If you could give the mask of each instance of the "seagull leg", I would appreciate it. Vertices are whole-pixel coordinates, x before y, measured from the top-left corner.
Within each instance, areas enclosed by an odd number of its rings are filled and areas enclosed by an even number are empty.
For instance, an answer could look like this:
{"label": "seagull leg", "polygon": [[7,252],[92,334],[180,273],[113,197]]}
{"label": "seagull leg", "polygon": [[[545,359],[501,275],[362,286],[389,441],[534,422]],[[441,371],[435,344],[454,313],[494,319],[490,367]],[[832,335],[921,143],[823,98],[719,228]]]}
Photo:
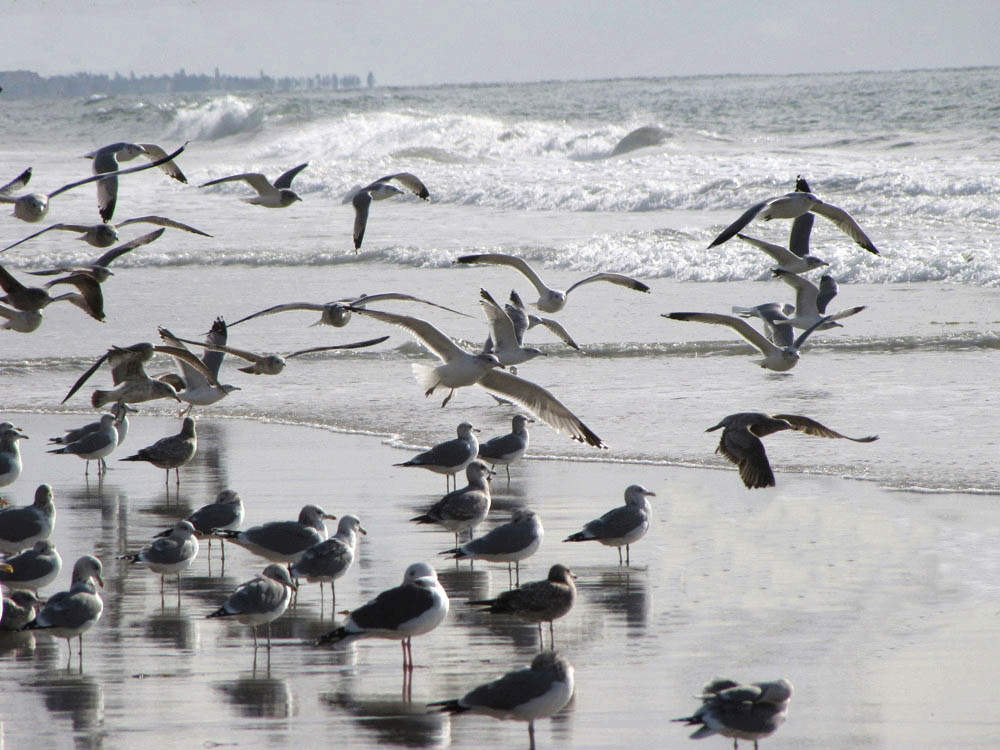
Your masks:
{"label": "seagull leg", "polygon": [[535,750],[534,724],[533,720],[529,720],[528,724],[529,738],[529,750]]}
{"label": "seagull leg", "polygon": [[267,649],[269,653],[271,649],[271,624],[269,621],[267,624]]}
{"label": "seagull leg", "polygon": [[454,389],[452,389],[442,403],[441,408],[445,407],[452,397],[454,393]]}
{"label": "seagull leg", "polygon": [[549,621],[550,627],[550,650],[554,650],[554,628],[553,621],[551,620]]}
{"label": "seagull leg", "polygon": [[544,652],[544,640],[542,627],[542,623],[540,620],[537,625],[539,638],[539,648],[540,652]]}
{"label": "seagull leg", "polygon": [[516,587],[520,588],[519,587],[519,561],[515,561],[516,579]]}
{"label": "seagull leg", "polygon": [[630,545],[626,544],[626,567],[630,567]]}
{"label": "seagull leg", "polygon": [[619,557],[619,563],[620,567],[623,563],[623,560],[620,546],[616,549],[618,549]]}
{"label": "seagull leg", "polygon": [[506,472],[508,481],[508,490],[510,486],[511,478],[509,468],[509,463],[508,463],[505,468],[506,468]]}

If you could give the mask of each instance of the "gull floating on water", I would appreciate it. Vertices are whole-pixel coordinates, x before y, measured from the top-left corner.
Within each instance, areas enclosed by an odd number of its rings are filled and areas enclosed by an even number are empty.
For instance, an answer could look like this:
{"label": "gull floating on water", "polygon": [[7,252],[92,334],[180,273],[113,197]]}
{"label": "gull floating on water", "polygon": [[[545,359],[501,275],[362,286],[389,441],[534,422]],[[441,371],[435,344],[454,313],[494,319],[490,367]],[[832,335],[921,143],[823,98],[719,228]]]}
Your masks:
{"label": "gull floating on water", "polygon": [[367,531],[361,526],[360,518],[348,513],[339,519],[337,532],[332,537],[307,548],[298,561],[289,566],[289,571],[294,579],[305,578],[308,583],[319,582],[322,604],[323,598],[323,582],[329,582],[331,591],[331,601],[335,602],[334,581],[345,574],[354,561],[358,532],[366,535]]}
{"label": "gull floating on water", "polygon": [[[215,501],[198,509],[184,520],[191,524],[199,538],[207,538],[210,551],[214,531],[235,530],[241,526],[244,513],[243,501],[235,490],[226,489],[217,494]],[[157,537],[166,537],[173,533],[173,529],[168,529],[158,534]],[[225,561],[224,540],[219,538],[222,549],[222,561]]]}
{"label": "gull floating on water", "polygon": [[353,311],[403,328],[408,331],[441,360],[441,364],[435,367],[420,363],[413,364],[413,372],[428,396],[439,387],[450,389],[442,405],[446,405],[457,388],[475,384],[494,394],[499,395],[517,404],[551,427],[577,440],[599,448],[607,448],[597,435],[547,390],[527,380],[493,369],[502,366],[494,354],[472,354],[461,348],[437,328],[422,319],[367,309],[352,307]]}
{"label": "gull floating on water", "polygon": [[492,469],[498,464],[505,465],[509,486],[510,480],[509,465],[524,455],[529,445],[529,434],[526,427],[526,423],[534,423],[534,420],[519,414],[512,418],[512,433],[495,437],[479,445],[478,458],[491,464]]}
{"label": "gull floating on water", "polygon": [[[193,366],[190,359],[176,359],[181,375],[172,375],[163,377],[177,392],[180,399],[189,405],[181,414],[187,415],[195,405],[204,406],[214,404],[240,388],[233,385],[219,383],[218,376],[225,353],[217,348],[225,345],[228,337],[226,322],[219,316],[214,322],[206,338],[206,349],[201,359],[202,367]],[[181,340],[164,327],[159,327],[158,331],[163,341],[170,347],[190,353]]]}
{"label": "gull floating on water", "polygon": [[429,703],[428,706],[440,711],[454,714],[468,712],[487,715],[501,720],[510,719],[528,722],[530,750],[535,750],[534,727],[535,720],[552,716],[564,707],[572,697],[574,689],[574,669],[568,661],[554,650],[538,654],[533,660],[530,668],[509,672],[497,680],[478,686],[459,699]]}
{"label": "gull floating on water", "polygon": [[180,600],[181,586],[181,573],[191,566],[199,551],[199,545],[194,526],[187,519],[176,523],[167,537],[159,537],[138,552],[119,556],[119,558],[133,563],[140,562],[145,563],[151,571],[159,574],[161,578],[161,604],[163,600],[164,581],[167,575],[177,575],[178,604]]}
{"label": "gull floating on water", "polygon": [[4,560],[12,569],[7,572],[0,572],[0,581],[6,588],[29,590],[35,592],[53,582],[62,568],[62,560],[53,543],[46,538],[35,542],[32,547]]}
{"label": "gull floating on water", "polygon": [[738,747],[738,739],[753,741],[755,750],[758,748],[758,741],[771,735],[785,720],[793,688],[789,681],[782,679],[776,681],[741,684],[728,679],[716,678],[707,684],[699,697],[703,704],[690,716],[671,720],[699,727],[690,737],[696,740],[716,734],[733,739],[734,750]]}
{"label": "gull floating on water", "polygon": [[446,592],[439,582],[436,570],[426,563],[413,563],[406,569],[402,585],[384,591],[366,604],[352,611],[343,625],[317,639],[319,645],[330,643],[350,643],[356,640],[368,638],[401,640],[404,672],[412,671],[413,666],[411,638],[429,632],[443,621],[449,610],[449,600]]}
{"label": "gull floating on water", "polygon": [[244,181],[252,187],[259,195],[242,199],[247,203],[272,208],[283,208],[303,199],[291,188],[292,181],[296,175],[308,166],[308,162],[296,166],[285,172],[276,179],[273,184],[262,173],[244,173],[218,178],[202,184],[200,188],[231,181]]}
{"label": "gull floating on water", "polygon": [[22,460],[18,441],[29,438],[21,429],[8,422],[0,423],[0,488],[10,485],[20,476],[22,469]]}
{"label": "gull floating on water", "polygon": [[313,311],[321,313],[321,318],[311,326],[327,325],[339,328],[345,326],[351,318],[350,306],[363,307],[373,302],[390,301],[405,301],[421,303],[467,317],[471,317],[466,314],[433,302],[407,294],[399,293],[382,293],[371,295],[363,295],[325,303],[309,303],[305,302],[280,304],[258,311],[229,324],[230,328],[238,324],[260,316],[289,311]]}
{"label": "gull floating on water", "polygon": [[454,533],[457,547],[460,532],[468,531],[471,537],[474,528],[485,519],[491,507],[491,496],[489,486],[489,478],[493,473],[483,462],[473,459],[466,469],[468,483],[466,487],[452,491],[439,500],[425,513],[410,520],[420,524],[437,524]]}
{"label": "gull floating on water", "polygon": [[440,443],[408,460],[394,465],[400,467],[418,467],[427,469],[433,472],[446,475],[446,492],[449,486],[448,477],[455,479],[456,474],[466,469],[476,458],[479,446],[476,434],[480,431],[467,422],[461,422],[457,428],[457,438]]}
{"label": "gull floating on water", "polygon": [[134,455],[121,459],[123,461],[143,461],[165,470],[166,477],[165,482],[169,485],[169,472],[172,468],[175,472],[176,484],[179,485],[179,468],[189,462],[195,455],[197,448],[197,440],[194,419],[185,416],[180,433],[162,438],[151,445],[141,449]]}
{"label": "gull floating on water", "polygon": [[42,484],[37,487],[32,505],[26,506],[13,506],[0,509],[0,553],[17,553],[32,546],[38,541],[48,539],[54,528],[56,513],[51,485]]}
{"label": "gull floating on water", "polygon": [[617,547],[619,556],[619,565],[623,563],[621,549],[623,545],[626,549],[625,566],[630,565],[629,549],[631,544],[642,538],[648,530],[652,512],[651,506],[646,498],[656,494],[639,485],[631,485],[625,491],[625,505],[614,508],[596,519],[587,523],[582,530],[567,537],[563,542],[580,542],[594,540],[604,545]]}
{"label": "gull floating on water", "polygon": [[242,624],[249,624],[253,627],[254,649],[257,650],[257,627],[262,624],[267,624],[267,648],[271,649],[271,622],[281,616],[286,610],[296,587],[285,568],[277,564],[270,564],[255,578],[238,586],[229,596],[224,604],[217,610],[206,616],[210,618],[221,618],[234,617]]}
{"label": "gull floating on water", "polygon": [[71,588],[67,591],[58,592],[49,598],[34,620],[26,625],[26,629],[46,632],[58,638],[66,638],[69,648],[69,663],[72,654],[71,639],[75,637],[79,639],[79,656],[82,665],[82,634],[91,628],[100,619],[103,609],[103,602],[97,590],[95,583],[103,587],[102,565],[99,559],[91,555],[85,555],[78,559],[73,568]]}
{"label": "gull floating on water", "polygon": [[312,504],[303,506],[296,521],[275,521],[252,527],[242,531],[230,530],[216,530],[215,535],[230,540],[254,554],[276,563],[290,564],[298,561],[307,549],[327,538],[328,534],[324,520],[334,520],[336,516],[328,513],[318,506]]}
{"label": "gull floating on water", "polygon": [[529,264],[520,257],[504,254],[478,254],[459,257],[456,263],[473,264],[477,263],[509,266],[521,272],[535,287],[539,295],[536,305],[542,312],[553,313],[559,312],[566,304],[569,293],[581,285],[601,281],[616,284],[636,291],[649,293],[650,289],[646,284],[625,275],[614,273],[597,273],[573,284],[565,292],[547,287]]}
{"label": "gull floating on water", "polygon": [[[167,157],[165,150],[157,144],[139,144],[124,142],[119,142],[99,148],[83,157],[93,159],[92,166],[95,174],[120,174],[119,161],[129,161],[141,155],[153,162],[150,166],[158,166],[169,176],[183,183],[187,182],[186,177],[171,157]],[[97,181],[97,197],[100,216],[104,222],[109,222],[114,214],[117,200],[118,182],[117,176],[109,176]]]}
{"label": "gull floating on water", "polygon": [[101,223],[90,225],[59,223],[51,225],[3,248],[0,252],[4,252],[23,243],[50,231],[57,230],[83,233],[75,239],[84,241],[93,247],[104,248],[114,245],[119,239],[117,228],[137,223],[151,223],[167,228],[173,228],[208,237],[213,236],[186,224],[161,216],[150,215],[129,219],[115,224],[107,223]]}
{"label": "gull floating on water", "polygon": [[355,217],[353,233],[354,245],[356,252],[360,249],[366,228],[370,205],[373,200],[382,200],[405,192],[391,183],[397,182],[425,201],[429,199],[429,192],[422,182],[414,174],[404,172],[385,176],[362,188],[354,194],[351,200],[355,210]]}
{"label": "gull floating on water", "polygon": [[486,612],[493,614],[510,614],[528,623],[537,623],[539,638],[539,650],[545,650],[541,623],[548,622],[550,626],[550,647],[554,650],[554,638],[553,621],[567,614],[573,606],[576,597],[575,576],[569,568],[557,563],[550,568],[547,579],[528,583],[521,587],[504,592],[494,599],[469,601],[470,605],[482,606]]}
{"label": "gull floating on water", "polygon": [[28,222],[38,222],[45,218],[48,212],[50,200],[61,193],[88,183],[144,170],[167,163],[181,153],[187,145],[186,144],[172,153],[150,163],[108,173],[98,174],[67,184],[48,194],[30,193],[15,197],[9,194],[15,190],[24,187],[30,178],[30,169],[0,190],[0,203],[10,203],[14,205],[13,216]]}
{"label": "gull floating on water", "polygon": [[779,372],[788,371],[796,365],[799,359],[799,350],[811,333],[828,320],[828,317],[823,317],[793,340],[794,333],[791,324],[776,308],[772,309],[768,306],[762,306],[761,313],[768,316],[764,320],[770,335],[766,336],[757,331],[744,320],[734,316],[714,313],[676,312],[660,315],[668,319],[699,322],[726,326],[734,330],[749,343],[761,352],[765,359],[757,361],[761,367]]}
{"label": "gull floating on water", "polygon": [[454,559],[484,560],[490,562],[504,562],[508,564],[509,582],[511,577],[511,563],[515,563],[516,585],[519,585],[519,562],[533,555],[539,547],[544,537],[544,530],[539,517],[534,511],[526,509],[515,509],[509,522],[496,527],[483,536],[473,539],[461,546],[439,553],[445,555],[452,555]]}
{"label": "gull floating on water", "polygon": [[799,176],[795,191],[781,196],[773,197],[756,204],[750,208],[715,238],[708,248],[722,244],[733,237],[752,221],[758,217],[765,221],[776,219],[794,219],[808,212],[820,215],[828,219],[860,246],[872,253],[878,255],[879,251],[853,218],[844,209],[824,202],[811,192],[803,179]]}
{"label": "gull floating on water", "polygon": [[86,461],[85,468],[85,475],[89,474],[89,463],[93,460],[98,462],[98,476],[103,476],[106,469],[104,459],[114,451],[118,444],[119,435],[115,425],[117,418],[114,414],[103,414],[96,429],[88,432],[75,441],[58,448],[47,452],[51,454],[64,454],[75,455]]}
{"label": "gull floating on water", "polygon": [[786,414],[769,415],[755,412],[729,414],[718,424],[706,430],[707,433],[724,427],[716,453],[720,454],[739,467],[740,476],[747,488],[761,488],[775,486],[775,478],[767,457],[761,438],[782,430],[796,430],[808,435],[829,438],[840,438],[862,443],[872,442],[878,439],[878,435],[859,438],[853,438],[839,433],[810,418],[798,415]]}

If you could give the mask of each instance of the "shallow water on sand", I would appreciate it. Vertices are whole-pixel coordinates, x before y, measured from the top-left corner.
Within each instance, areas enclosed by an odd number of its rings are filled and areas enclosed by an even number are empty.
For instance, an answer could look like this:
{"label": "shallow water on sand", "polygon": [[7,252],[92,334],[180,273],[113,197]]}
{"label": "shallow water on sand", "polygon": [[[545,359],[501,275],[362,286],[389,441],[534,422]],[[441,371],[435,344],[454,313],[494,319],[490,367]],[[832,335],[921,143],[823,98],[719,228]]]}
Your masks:
{"label": "shallow water on sand", "polygon": [[[451,534],[407,522],[443,494],[440,475],[390,467],[409,454],[372,438],[309,428],[205,417],[199,420],[199,452],[168,500],[159,469],[114,461],[106,482],[86,484],[76,458],[41,456],[43,439],[79,420],[66,415],[14,415],[33,439],[24,444],[26,469],[10,499],[25,504],[40,480],[54,485],[58,515],[54,537],[66,567],[48,593],[65,587],[75,557],[91,551],[105,561],[104,617],[84,638],[83,666],[66,667],[66,644],[43,635],[17,634],[0,638],[5,677],[3,737],[8,748],[43,742],[55,747],[311,746],[320,737],[350,747],[527,746],[524,725],[467,715],[450,719],[425,713],[425,702],[446,699],[530,661],[537,648],[536,628],[474,612],[464,600],[495,595],[508,587],[505,565],[456,565],[436,555],[451,545]],[[996,524],[987,508],[960,496],[915,494],[829,477],[781,475],[777,489],[748,494],[732,471],[533,460],[514,465],[509,489],[503,475],[494,480],[494,510],[481,532],[521,505],[539,511],[547,534],[541,549],[522,566],[522,581],[542,578],[551,564],[563,561],[578,574],[578,604],[555,626],[556,644],[576,667],[577,696],[561,714],[538,725],[538,747],[688,747],[686,731],[663,720],[691,712],[698,687],[716,673],[750,680],[786,677],[797,687],[787,723],[773,742],[788,747],[991,747],[999,728],[989,695],[997,660],[987,641],[997,594]],[[366,528],[355,567],[337,583],[337,610],[352,608],[398,582],[407,564],[424,559],[434,564],[451,599],[451,614],[437,630],[415,639],[412,701],[404,701],[399,647],[392,641],[369,641],[341,649],[316,647],[311,640],[332,627],[330,602],[321,610],[315,585],[303,585],[298,606],[273,624],[273,651],[253,653],[249,627],[205,619],[234,587],[264,566],[245,550],[228,546],[224,571],[215,548],[209,569],[205,545],[183,583],[180,605],[170,580],[161,605],[158,576],[114,558],[213,498],[223,486],[238,489],[248,507],[244,526],[295,516],[303,503],[315,502],[334,514],[356,513]],[[633,570],[619,567],[614,549],[559,541],[615,504],[631,482],[657,491],[651,532],[632,548]],[[174,419],[136,419],[124,450],[135,449],[177,429]]]}

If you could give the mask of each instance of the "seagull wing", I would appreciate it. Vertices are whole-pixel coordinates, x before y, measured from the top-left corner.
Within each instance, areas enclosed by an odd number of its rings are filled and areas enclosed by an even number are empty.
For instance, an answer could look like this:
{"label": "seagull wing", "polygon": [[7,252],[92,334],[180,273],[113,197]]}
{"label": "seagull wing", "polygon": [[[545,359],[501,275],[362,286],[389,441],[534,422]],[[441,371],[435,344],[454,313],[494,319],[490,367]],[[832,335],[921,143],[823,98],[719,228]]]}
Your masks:
{"label": "seagull wing", "polygon": [[809,246],[810,236],[814,221],[814,214],[807,212],[793,220],[792,227],[790,231],[788,251],[799,257],[804,257],[809,255]]}
{"label": "seagull wing", "polygon": [[102,322],[105,320],[103,295],[100,284],[92,274],[87,272],[80,272],[49,282],[45,287],[51,287],[58,284],[70,284],[76,287],[82,295],[86,312],[95,319]]}
{"label": "seagull wing", "polygon": [[301,350],[285,355],[285,359],[288,359],[310,353],[333,350],[363,348],[373,346],[383,342],[389,338],[389,336],[383,336],[377,338],[346,344],[315,347]]}
{"label": "seagull wing", "polygon": [[231,181],[244,181],[252,187],[259,195],[263,197],[277,194],[277,189],[267,180],[266,176],[260,173],[243,173],[214,179],[199,186],[204,187]]}
{"label": "seagull wing", "polygon": [[584,279],[574,284],[568,288],[566,292],[567,296],[574,289],[584,284],[601,281],[608,282],[618,285],[624,286],[630,289],[641,292],[649,293],[650,289],[647,285],[635,279],[621,274],[613,273],[598,273]]}
{"label": "seagull wing", "polygon": [[456,262],[465,264],[478,263],[509,266],[519,271],[528,278],[539,294],[543,295],[550,291],[527,262],[516,256],[504,254],[479,254],[459,257]]}
{"label": "seagull wing", "polygon": [[439,304],[434,303],[425,299],[402,293],[382,293],[371,295],[365,295],[355,298],[346,298],[339,301],[344,302],[354,305],[366,305],[373,302],[384,301],[408,301],[421,303],[451,312],[466,317],[474,317],[472,316]]}
{"label": "seagull wing", "polygon": [[[211,382],[214,386],[217,382],[203,362],[185,347],[183,343],[166,328],[161,327],[157,330],[167,346],[163,347],[171,350],[163,353],[174,354],[188,388],[193,389],[204,382]],[[183,356],[176,355],[181,352]]]}
{"label": "seagull wing", "polygon": [[49,226],[34,233],[3,248],[0,252],[3,252],[17,246],[51,230],[61,230],[81,232],[85,232],[91,227],[84,225],[62,224],[60,223]]}
{"label": "seagull wing", "polygon": [[787,249],[779,245],[771,243],[748,236],[741,233],[737,233],[737,237],[763,251],[776,261],[780,265],[785,265],[796,261],[798,257]]}
{"label": "seagull wing", "polygon": [[477,384],[489,392],[501,395],[526,409],[550,426],[580,442],[584,442],[599,448],[607,448],[600,438],[591,430],[550,392],[536,384],[514,375],[493,369],[480,379]]}
{"label": "seagull wing", "polygon": [[353,196],[352,201],[355,211],[355,218],[353,230],[353,235],[354,245],[356,250],[360,249],[363,240],[371,202],[371,196],[367,190],[361,190]]}
{"label": "seagull wing", "polygon": [[[211,237],[211,235],[193,227],[188,225],[165,217],[151,215],[126,220],[114,225],[119,228],[134,223],[150,223],[165,227],[178,229],[197,234],[202,236]],[[85,231],[85,228],[79,231]]]}
{"label": "seagull wing", "polygon": [[855,438],[847,436],[833,430],[810,418],[804,416],[788,414],[775,414],[772,418],[783,420],[789,423],[792,429],[803,432],[808,435],[829,438],[836,438],[847,439],[856,442],[872,442],[878,439],[877,435]]}
{"label": "seagull wing", "polygon": [[818,301],[820,289],[808,279],[779,268],[773,271],[774,276],[779,278],[796,290],[795,314],[798,316],[819,314]]}
{"label": "seagull wing", "polygon": [[257,317],[287,311],[301,310],[323,312],[326,308],[327,304],[309,303],[301,302],[303,303],[289,303],[276,305],[259,311],[244,317],[232,323],[227,324],[229,328],[241,323]]}
{"label": "seagull wing", "polygon": [[429,192],[421,180],[411,173],[403,172],[383,177],[378,180],[369,187],[373,187],[378,184],[390,181],[397,181],[423,200],[429,200]]}
{"label": "seagull wing", "polygon": [[740,476],[746,487],[751,489],[775,486],[775,480],[762,441],[751,432],[748,426],[742,428],[725,430],[716,451],[738,466]]}
{"label": "seagull wing", "polygon": [[204,347],[205,350],[226,353],[238,357],[252,363],[257,363],[265,359],[265,356],[223,344],[215,344],[171,336],[170,338],[174,341],[192,345]]}
{"label": "seagull wing", "polygon": [[442,360],[446,362],[456,357],[468,354],[445,334],[431,324],[419,318],[356,307],[349,307],[353,312],[401,327],[408,331]]}
{"label": "seagull wing", "polygon": [[581,349],[572,338],[566,329],[556,320],[539,316],[529,315],[528,318],[529,328],[538,325],[542,325],[552,332],[569,346],[577,350]]}
{"label": "seagull wing", "polygon": [[[195,370],[199,376],[204,378],[211,385],[216,386],[220,385],[215,377],[194,354],[185,348],[179,347],[158,345],[153,347],[154,351],[167,354],[180,361],[184,365],[190,365],[191,369]],[[189,381],[188,387],[192,387]]]}
{"label": "seagull wing", "polygon": [[0,195],[7,195],[10,193],[23,189],[30,181],[32,174],[32,168],[29,167],[11,181],[1,187],[0,188]]}
{"label": "seagull wing", "polygon": [[481,289],[481,305],[486,316],[495,351],[510,350],[517,350],[519,346],[519,341],[515,331],[513,323],[507,314],[485,289]]}
{"label": "seagull wing", "polygon": [[760,211],[764,209],[771,199],[768,199],[753,206],[746,211],[739,218],[720,233],[708,247],[710,248],[723,243],[730,239],[738,233],[755,218]]}
{"label": "seagull wing", "polygon": [[777,348],[773,343],[742,319],[729,315],[710,313],[679,312],[662,315],[668,318],[677,320],[692,321],[726,326],[734,330],[753,346],[766,355],[775,352]]}
{"label": "seagull wing", "polygon": [[110,354],[110,351],[100,357],[80,376],[60,403],[63,404],[76,393],[89,378],[108,358]]}
{"label": "seagull wing", "polygon": [[876,255],[880,254],[878,250],[853,218],[843,209],[816,199],[809,211],[819,214],[830,220],[842,231],[850,237],[861,247]]}
{"label": "seagull wing", "polygon": [[187,142],[185,144],[170,154],[161,159],[156,160],[146,164],[119,170],[109,173],[101,173],[67,184],[48,194],[48,198],[53,198],[61,193],[82,185],[99,180],[145,170],[163,164],[179,155],[186,148]]}
{"label": "seagull wing", "polygon": [[122,255],[136,248],[152,242],[159,238],[165,232],[165,228],[161,228],[130,241],[117,246],[111,249],[94,261],[93,265],[106,267],[113,261]]}
{"label": "seagull wing", "polygon": [[[173,160],[168,161],[164,161],[158,165],[168,176],[183,183],[187,183],[188,180],[179,167]],[[165,150],[157,144],[146,143],[138,144],[145,149],[145,155],[152,161],[160,160],[167,156]]]}
{"label": "seagull wing", "polygon": [[809,336],[819,327],[830,320],[832,316],[826,316],[821,318],[796,338],[794,342],[793,347],[797,350],[801,347]]}
{"label": "seagull wing", "polygon": [[292,180],[297,176],[297,174],[308,166],[308,162],[296,166],[288,170],[279,176],[273,183],[276,189],[287,189],[291,187]]}

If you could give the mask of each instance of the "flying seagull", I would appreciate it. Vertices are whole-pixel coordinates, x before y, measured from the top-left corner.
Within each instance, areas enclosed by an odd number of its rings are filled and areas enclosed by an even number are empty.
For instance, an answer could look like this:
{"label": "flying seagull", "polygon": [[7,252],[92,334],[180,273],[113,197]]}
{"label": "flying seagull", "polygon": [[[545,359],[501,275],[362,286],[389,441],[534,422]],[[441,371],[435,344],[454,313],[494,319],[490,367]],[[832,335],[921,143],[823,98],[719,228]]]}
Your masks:
{"label": "flying seagull", "polygon": [[163,148],[155,144],[140,144],[125,142],[118,142],[100,148],[83,156],[92,160],[94,174],[109,175],[97,182],[97,197],[100,216],[104,222],[110,221],[114,213],[117,201],[118,179],[112,173],[120,173],[119,161],[129,161],[141,155],[145,157],[171,177],[186,184],[187,179],[173,160],[166,159],[167,155]]}
{"label": "flying seagull", "polygon": [[414,174],[404,172],[383,177],[356,192],[351,199],[355,212],[353,235],[354,245],[356,252],[360,249],[363,239],[367,223],[370,205],[373,200],[383,200],[393,196],[405,193],[392,183],[397,182],[424,200],[429,200],[429,192],[422,182]]}
{"label": "flying seagull", "polygon": [[127,225],[139,223],[148,223],[168,228],[173,228],[208,237],[213,236],[189,225],[164,217],[151,215],[126,220],[117,224],[101,223],[90,225],[59,223],[51,225],[3,248],[1,253],[48,232],[56,230],[77,232],[82,234],[75,239],[84,241],[93,247],[102,248],[110,247],[120,239],[116,229]]}
{"label": "flying seagull", "polygon": [[283,208],[303,199],[291,188],[292,181],[297,174],[308,166],[308,162],[292,168],[285,172],[276,179],[273,184],[262,173],[244,173],[218,178],[202,184],[201,188],[221,183],[235,181],[245,181],[257,192],[257,196],[243,199],[246,203],[272,208]]}

